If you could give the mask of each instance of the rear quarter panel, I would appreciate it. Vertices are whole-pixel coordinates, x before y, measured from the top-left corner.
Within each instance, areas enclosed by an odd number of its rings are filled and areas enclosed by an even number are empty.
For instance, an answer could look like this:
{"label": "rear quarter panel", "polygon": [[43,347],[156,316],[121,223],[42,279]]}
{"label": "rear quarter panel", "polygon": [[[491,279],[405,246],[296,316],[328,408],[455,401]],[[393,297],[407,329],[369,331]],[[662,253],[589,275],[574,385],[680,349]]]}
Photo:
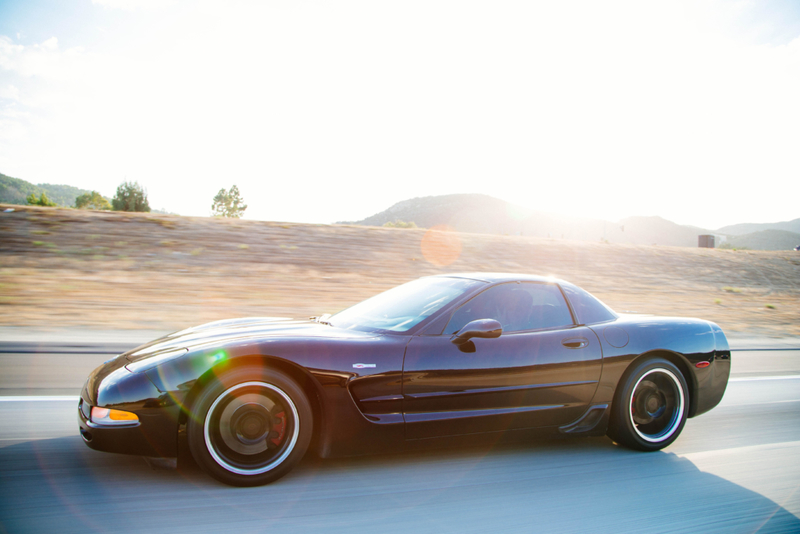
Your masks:
{"label": "rear quarter panel", "polygon": [[[625,315],[612,322],[590,326],[597,334],[603,348],[603,372],[594,403],[612,403],[619,383],[626,371],[635,360],[649,356],[666,358],[676,364],[684,375],[690,391],[689,417],[693,417],[711,409],[719,403],[724,393],[730,372],[730,353],[727,340],[718,325],[698,319]],[[698,362],[709,362],[706,368],[696,368]]]}

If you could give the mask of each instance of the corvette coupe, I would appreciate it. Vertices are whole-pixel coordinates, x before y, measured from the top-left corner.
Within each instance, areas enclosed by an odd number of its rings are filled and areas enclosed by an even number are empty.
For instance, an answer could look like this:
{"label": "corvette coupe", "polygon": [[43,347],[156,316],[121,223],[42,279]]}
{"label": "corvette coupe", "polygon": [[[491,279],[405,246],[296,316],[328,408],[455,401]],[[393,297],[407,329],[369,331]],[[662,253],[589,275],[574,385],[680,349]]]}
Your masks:
{"label": "corvette coupe", "polygon": [[219,321],[176,332],[120,355],[97,368],[86,381],[78,406],[80,433],[87,446],[98,450],[155,457],[176,457],[183,442],[202,469],[224,483],[240,486],[263,485],[284,476],[312,448],[321,458],[391,450],[461,436],[519,436],[531,434],[608,435],[614,442],[643,451],[661,450],[677,438],[688,419],[716,407],[724,394],[730,371],[730,351],[726,337],[716,324],[698,319],[619,315],[589,293],[565,281],[536,276],[474,273],[425,277],[392,289],[337,313],[301,321],[276,318],[250,318]]}

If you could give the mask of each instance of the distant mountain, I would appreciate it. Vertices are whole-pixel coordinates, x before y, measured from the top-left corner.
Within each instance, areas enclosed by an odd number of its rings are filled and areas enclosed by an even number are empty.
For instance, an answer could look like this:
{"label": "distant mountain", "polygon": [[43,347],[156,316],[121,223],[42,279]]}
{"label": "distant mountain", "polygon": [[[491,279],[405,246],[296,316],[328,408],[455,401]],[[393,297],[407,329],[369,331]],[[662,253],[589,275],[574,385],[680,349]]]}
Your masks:
{"label": "distant mountain", "polygon": [[766,223],[745,223],[727,226],[719,229],[714,233],[730,235],[743,235],[766,230],[779,230],[796,233],[800,233],[800,218],[788,222]]}
{"label": "distant mountain", "polygon": [[680,225],[657,216],[646,217],[642,216],[625,218],[619,223],[625,229],[614,240],[614,242],[637,244],[653,244],[675,246],[698,247],[698,235],[714,234],[710,230],[692,226]]}
{"label": "distant mountain", "polygon": [[41,195],[42,189],[26,181],[0,174],[0,203],[24,205],[27,204],[26,198],[32,193],[37,195]]}
{"label": "distant mountain", "polygon": [[698,243],[697,235],[713,233],[704,229],[678,225],[659,217],[631,217],[618,222],[567,216],[533,211],[486,195],[472,194],[448,195],[416,198],[400,202],[380,213],[354,223],[360,225],[381,226],[386,223],[396,221],[413,222],[419,227],[428,228],[438,225],[447,225],[461,232],[518,235],[593,241],[603,240],[616,243],[649,244],[696,247]]}
{"label": "distant mountain", "polygon": [[402,221],[413,222],[419,227],[427,228],[446,224],[464,233],[520,234],[520,221],[531,215],[532,211],[510,205],[506,202],[486,195],[474,194],[455,194],[416,198],[399,202],[388,209],[354,224],[369,226],[381,226],[388,222]]}
{"label": "distant mountain", "polygon": [[[35,185],[22,179],[15,178],[0,174],[0,203],[23,205],[27,204],[27,197],[32,193],[39,197],[43,191],[51,201],[56,202],[59,206],[70,207],[74,206],[76,197],[91,191],[68,185],[50,184],[39,184]],[[106,198],[109,202],[112,199]]]}
{"label": "distant mountain", "polygon": [[756,250],[792,250],[796,246],[800,245],[800,233],[791,232],[782,230],[769,229],[742,235],[732,236],[727,239],[724,246],[734,248],[746,248]]}
{"label": "distant mountain", "polygon": [[[419,227],[428,228],[439,225],[447,225],[461,232],[533,236],[538,237],[644,245],[657,245],[691,247],[698,247],[698,235],[717,235],[717,246],[726,241],[732,248],[748,248],[756,250],[784,250],[794,248],[795,234],[790,231],[770,229],[739,236],[728,237],[722,234],[732,235],[731,228],[759,227],[763,225],[737,225],[714,231],[697,227],[680,225],[657,216],[645,216],[630,217],[617,222],[537,212],[485,195],[475,194],[456,194],[450,195],[423,197],[401,201],[384,211],[352,224],[377,226],[396,221],[413,222]],[[790,227],[800,220],[775,224]]]}
{"label": "distant mountain", "polygon": [[[37,184],[47,195],[50,200],[57,203],[60,206],[73,207],[75,204],[76,197],[86,193],[91,193],[91,191],[68,185],[44,184]],[[110,203],[111,199],[105,197]]]}

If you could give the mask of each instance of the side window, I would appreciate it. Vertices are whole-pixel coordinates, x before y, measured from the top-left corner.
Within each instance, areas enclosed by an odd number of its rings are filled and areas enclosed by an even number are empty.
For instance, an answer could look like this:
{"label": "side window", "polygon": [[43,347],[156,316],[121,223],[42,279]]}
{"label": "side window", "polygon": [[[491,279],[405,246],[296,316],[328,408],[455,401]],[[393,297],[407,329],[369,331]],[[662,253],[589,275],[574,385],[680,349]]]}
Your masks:
{"label": "side window", "polygon": [[454,334],[469,322],[479,319],[494,319],[500,322],[505,333],[573,325],[573,320],[562,294],[557,285],[541,283],[510,283],[492,287],[481,293],[455,311],[444,333]]}
{"label": "side window", "polygon": [[617,316],[608,307],[589,293],[575,286],[564,284],[562,287],[570,301],[580,324],[594,324],[614,320]]}

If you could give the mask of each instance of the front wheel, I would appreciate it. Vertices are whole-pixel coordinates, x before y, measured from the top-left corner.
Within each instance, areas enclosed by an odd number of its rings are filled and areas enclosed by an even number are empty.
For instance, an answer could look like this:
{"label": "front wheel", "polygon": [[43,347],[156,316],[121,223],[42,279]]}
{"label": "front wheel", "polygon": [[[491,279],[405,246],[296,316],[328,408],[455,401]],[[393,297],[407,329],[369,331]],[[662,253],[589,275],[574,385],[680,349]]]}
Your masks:
{"label": "front wheel", "polygon": [[236,486],[253,486],[267,484],[285,475],[301,460],[309,445],[313,428],[313,417],[310,405],[303,391],[291,378],[277,371],[254,367],[235,369],[220,377],[206,387],[195,400],[188,424],[188,439],[191,452],[198,464],[209,474],[224,483]]}
{"label": "front wheel", "polygon": [[669,361],[659,358],[643,360],[620,382],[613,407],[607,435],[615,441],[631,448],[646,451],[660,450],[673,442],[683,429],[687,418],[689,401],[687,384],[680,370]]}

